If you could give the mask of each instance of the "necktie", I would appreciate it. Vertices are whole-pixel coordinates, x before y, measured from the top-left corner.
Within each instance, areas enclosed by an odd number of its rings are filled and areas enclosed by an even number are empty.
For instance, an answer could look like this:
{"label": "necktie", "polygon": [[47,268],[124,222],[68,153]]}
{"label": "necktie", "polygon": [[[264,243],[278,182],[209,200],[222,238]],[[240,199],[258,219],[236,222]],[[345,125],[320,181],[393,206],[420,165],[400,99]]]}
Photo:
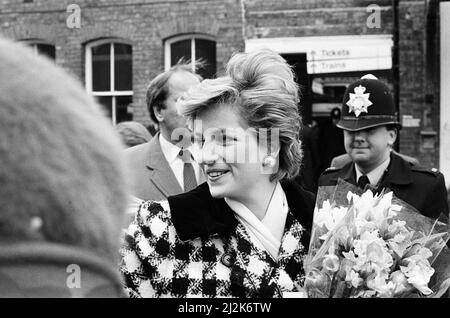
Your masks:
{"label": "necktie", "polygon": [[359,188],[363,190],[364,190],[367,184],[370,184],[369,178],[365,175],[361,175],[363,176],[360,176],[357,183]]}
{"label": "necktie", "polygon": [[191,154],[189,150],[180,150],[179,155],[181,159],[182,159],[184,163],[183,174],[184,188],[184,192],[187,192],[197,187],[197,183],[193,166],[191,162],[192,158]]}

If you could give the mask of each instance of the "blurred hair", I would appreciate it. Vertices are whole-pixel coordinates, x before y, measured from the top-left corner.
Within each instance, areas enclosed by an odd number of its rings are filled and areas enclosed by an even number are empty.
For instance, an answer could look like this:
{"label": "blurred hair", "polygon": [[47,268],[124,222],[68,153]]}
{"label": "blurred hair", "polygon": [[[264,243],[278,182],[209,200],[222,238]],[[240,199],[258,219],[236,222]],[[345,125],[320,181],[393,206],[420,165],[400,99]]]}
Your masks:
{"label": "blurred hair", "polygon": [[229,61],[226,68],[226,75],[212,80],[205,80],[199,85],[189,90],[179,101],[177,105],[179,112],[192,120],[200,113],[213,105],[222,104],[233,105],[249,127],[256,129],[265,128],[270,132],[271,129],[279,129],[280,148],[279,159],[279,170],[271,176],[271,180],[280,180],[284,178],[293,178],[298,174],[302,159],[302,153],[299,138],[301,118],[298,111],[299,91],[291,68],[281,56],[271,50],[261,50],[249,53],[236,53]]}
{"label": "blurred hair", "polygon": [[[201,80],[201,76],[197,74],[192,69],[192,64],[181,59],[180,59],[176,65],[172,66],[169,70],[159,74],[151,81],[147,88],[146,96],[146,100],[147,108],[151,118],[154,123],[158,123],[153,108],[155,108],[158,110],[166,108],[165,102],[168,96],[169,92],[168,82],[171,76],[176,72],[187,72],[191,73],[195,75]],[[203,66],[204,62],[200,61],[196,61],[195,66],[196,70]]]}
{"label": "blurred hair", "polygon": [[124,144],[128,147],[132,147],[140,144],[145,143],[151,140],[152,136],[145,126],[137,122],[131,121],[121,122],[115,126],[115,130],[117,131],[121,138]]}
{"label": "blurred hair", "polygon": [[41,57],[36,57],[29,48],[0,38],[0,167],[0,200],[2,204],[0,215],[0,241],[46,241],[82,247],[116,260],[127,196],[127,186],[120,142],[109,121],[100,110],[99,106],[85,92],[81,85],[53,63]]}

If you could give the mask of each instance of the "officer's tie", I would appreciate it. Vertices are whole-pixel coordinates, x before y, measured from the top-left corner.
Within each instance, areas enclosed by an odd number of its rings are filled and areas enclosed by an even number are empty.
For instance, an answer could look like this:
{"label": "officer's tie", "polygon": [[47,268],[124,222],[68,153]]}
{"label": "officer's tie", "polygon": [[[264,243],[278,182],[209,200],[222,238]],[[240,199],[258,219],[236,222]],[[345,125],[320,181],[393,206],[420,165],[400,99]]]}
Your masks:
{"label": "officer's tie", "polygon": [[183,161],[184,162],[183,175],[184,188],[184,192],[187,192],[197,187],[197,183],[195,175],[194,168],[191,162],[192,162],[192,158],[191,154],[189,150],[180,150],[179,155]]}
{"label": "officer's tie", "polygon": [[369,178],[365,175],[363,175],[359,177],[357,184],[360,189],[364,190],[367,184],[370,184]]}

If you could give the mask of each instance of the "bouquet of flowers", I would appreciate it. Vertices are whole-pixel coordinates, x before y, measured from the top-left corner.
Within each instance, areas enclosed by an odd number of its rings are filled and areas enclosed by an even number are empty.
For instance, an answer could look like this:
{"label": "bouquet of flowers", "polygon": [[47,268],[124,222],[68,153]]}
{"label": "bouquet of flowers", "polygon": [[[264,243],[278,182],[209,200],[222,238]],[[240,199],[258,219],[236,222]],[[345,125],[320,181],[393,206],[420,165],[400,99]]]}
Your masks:
{"label": "bouquet of flowers", "polygon": [[376,195],[369,189],[364,192],[340,179],[336,187],[323,187],[319,189],[314,215],[314,219],[309,252],[305,262],[305,287],[308,297],[441,297],[450,286],[450,251],[446,244],[450,236],[450,227],[446,218],[442,216],[437,220],[423,216],[411,206],[397,198],[388,190]]}

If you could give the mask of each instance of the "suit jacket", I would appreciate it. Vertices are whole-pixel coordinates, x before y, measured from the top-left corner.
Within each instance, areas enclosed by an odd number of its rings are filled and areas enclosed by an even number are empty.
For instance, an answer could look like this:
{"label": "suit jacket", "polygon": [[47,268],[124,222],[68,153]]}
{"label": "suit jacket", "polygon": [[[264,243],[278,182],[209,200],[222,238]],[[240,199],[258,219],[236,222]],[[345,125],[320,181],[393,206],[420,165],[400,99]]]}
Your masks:
{"label": "suit jacket", "polygon": [[[183,190],[177,180],[169,164],[165,158],[159,142],[159,131],[149,142],[129,148],[125,150],[125,155],[132,184],[132,195],[143,200],[166,200],[168,196],[183,193]],[[200,170],[199,183],[200,184],[206,181],[204,174]]]}
{"label": "suit jacket", "polygon": [[281,297],[283,292],[298,291],[303,284],[304,276],[303,261],[308,249],[314,204],[314,194],[305,191],[292,182],[282,183],[288,202],[289,210],[277,262],[273,260],[268,253],[253,244],[245,227],[234,218],[234,213],[223,199],[216,199],[211,196],[208,185],[205,183],[190,192],[170,197],[168,201],[148,201],[141,206],[125,237],[125,244],[122,250],[122,262],[120,268],[124,276],[127,289],[131,297]]}
{"label": "suit jacket", "polygon": [[[423,167],[414,165],[406,161],[396,154],[391,153],[391,161],[388,168],[381,181],[379,187],[375,190],[378,192],[385,188],[392,190],[395,196],[416,208],[419,212],[428,217],[437,218],[442,213],[448,216],[449,210],[447,199],[447,193],[443,175],[434,169],[430,170]],[[319,177],[319,186],[326,186],[335,185],[340,177],[350,183],[356,185],[356,174],[353,161],[340,168],[329,168]]]}

